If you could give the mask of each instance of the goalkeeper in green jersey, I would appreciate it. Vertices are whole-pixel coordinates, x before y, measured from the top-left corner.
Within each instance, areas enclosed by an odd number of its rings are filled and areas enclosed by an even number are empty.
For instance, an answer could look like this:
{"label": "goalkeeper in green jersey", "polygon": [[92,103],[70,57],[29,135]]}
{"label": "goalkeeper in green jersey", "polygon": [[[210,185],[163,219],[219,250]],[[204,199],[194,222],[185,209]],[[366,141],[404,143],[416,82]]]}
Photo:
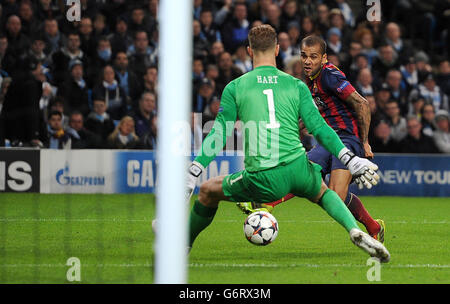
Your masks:
{"label": "goalkeeper in green jersey", "polygon": [[224,89],[221,100],[220,109],[211,131],[203,142],[200,152],[189,168],[187,185],[189,198],[192,195],[197,179],[209,164],[223,148],[226,142],[227,133],[238,117],[244,123],[243,134],[244,138],[245,170],[233,174],[212,178],[201,185],[198,197],[190,213],[189,224],[190,247],[195,239],[213,220],[221,200],[238,202],[247,201],[272,202],[289,193],[306,198],[322,207],[326,212],[349,232],[351,241],[370,255],[378,258],[383,262],[389,261],[391,255],[382,244],[359,229],[355,219],[338,195],[327,187],[321,178],[320,166],[308,161],[299,138],[298,120],[302,119],[307,128],[323,146],[346,166],[354,177],[367,187],[377,184],[379,178],[376,172],[377,166],[368,160],[356,156],[346,148],[335,132],[324,121],[313,101],[308,87],[301,81],[277,69],[275,59],[279,51],[275,30],[270,25],[262,25],[253,28],[248,34],[249,44],[248,51],[253,61],[254,70],[230,82]]}

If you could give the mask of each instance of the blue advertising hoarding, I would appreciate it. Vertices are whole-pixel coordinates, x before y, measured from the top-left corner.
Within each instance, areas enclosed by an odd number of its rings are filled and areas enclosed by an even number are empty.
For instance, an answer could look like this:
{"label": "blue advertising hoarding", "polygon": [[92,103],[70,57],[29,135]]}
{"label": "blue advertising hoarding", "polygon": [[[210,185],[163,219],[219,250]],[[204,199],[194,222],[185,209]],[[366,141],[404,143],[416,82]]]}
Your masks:
{"label": "blue advertising hoarding", "polygon": [[450,197],[450,155],[428,154],[430,155],[404,154],[400,155],[396,154],[377,154],[373,161],[379,166],[380,183],[372,189],[358,190],[355,185],[351,185],[351,191],[360,195],[381,196],[412,196],[435,197]]}
{"label": "blue advertising hoarding", "polygon": [[[115,155],[115,169],[116,175],[114,193],[154,193],[157,180],[157,172],[156,168],[157,162],[154,151],[117,151]],[[203,173],[198,180],[198,186],[203,182],[212,177],[222,175],[226,175],[243,170],[243,157],[234,155],[234,153],[225,153],[227,154],[217,156],[206,169],[206,172]],[[198,193],[198,187],[197,186],[194,193]]]}

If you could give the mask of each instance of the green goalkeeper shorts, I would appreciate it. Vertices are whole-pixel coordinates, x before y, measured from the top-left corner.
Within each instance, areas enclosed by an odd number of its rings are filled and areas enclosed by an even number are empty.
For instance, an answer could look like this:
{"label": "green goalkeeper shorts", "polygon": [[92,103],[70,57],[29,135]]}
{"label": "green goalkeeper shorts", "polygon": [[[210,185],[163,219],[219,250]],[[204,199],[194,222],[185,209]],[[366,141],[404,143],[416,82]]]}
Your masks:
{"label": "green goalkeeper shorts", "polygon": [[322,183],[321,168],[320,166],[311,162],[304,155],[291,162],[268,169],[255,172],[249,172],[245,170],[226,176],[222,182],[223,192],[231,201],[240,202],[245,202],[250,201],[262,203],[266,203],[275,201],[290,193],[300,197],[313,198],[318,194]]}

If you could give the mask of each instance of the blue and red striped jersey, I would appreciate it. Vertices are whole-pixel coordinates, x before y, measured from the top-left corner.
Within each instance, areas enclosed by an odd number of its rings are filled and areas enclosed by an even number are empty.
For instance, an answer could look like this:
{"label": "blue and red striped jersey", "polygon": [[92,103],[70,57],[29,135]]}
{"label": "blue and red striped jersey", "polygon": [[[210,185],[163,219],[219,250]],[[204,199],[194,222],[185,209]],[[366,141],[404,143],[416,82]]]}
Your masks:
{"label": "blue and red striped jersey", "polygon": [[357,117],[355,112],[351,106],[345,102],[346,98],[355,91],[355,88],[348,82],[344,73],[331,63],[327,63],[322,67],[321,71],[313,77],[307,77],[306,82],[312,95],[314,101],[323,117],[330,127],[332,127],[336,132],[343,131],[353,134],[359,138],[359,132],[357,122]]}

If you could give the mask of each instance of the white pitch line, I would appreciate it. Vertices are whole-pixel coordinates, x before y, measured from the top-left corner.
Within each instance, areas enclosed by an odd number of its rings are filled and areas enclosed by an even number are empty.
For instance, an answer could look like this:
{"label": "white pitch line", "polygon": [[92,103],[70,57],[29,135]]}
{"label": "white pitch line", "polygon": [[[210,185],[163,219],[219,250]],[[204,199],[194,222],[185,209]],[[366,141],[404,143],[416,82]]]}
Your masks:
{"label": "white pitch line", "polygon": [[[110,218],[99,219],[91,218],[74,218],[70,219],[64,218],[0,218],[0,223],[17,222],[23,223],[30,222],[95,222],[147,222],[151,223],[152,219],[132,219]],[[396,224],[430,224],[435,225],[450,224],[450,221],[446,220],[436,221],[422,220],[424,221],[405,221],[401,220],[399,221],[387,221],[387,223]],[[282,220],[281,223],[324,223],[328,224],[335,223],[335,221],[331,220]],[[243,222],[243,220],[233,219],[226,220],[216,220],[216,222],[234,223],[238,223]]]}
{"label": "white pitch line", "polygon": [[[219,267],[224,268],[337,268],[341,267],[346,268],[366,268],[369,266],[354,264],[316,264],[304,263],[278,264],[264,263],[260,264],[252,263],[246,263],[242,264],[236,263],[210,263],[206,264],[198,263],[192,263],[187,265],[191,268],[215,268]],[[131,268],[152,267],[154,264],[146,263],[140,263],[136,264],[132,263],[124,263],[120,264],[81,264],[82,267],[98,267],[105,268],[109,267],[114,268]],[[383,267],[392,268],[419,268],[442,269],[449,269],[450,265],[446,264],[442,265],[436,264],[383,264]],[[58,268],[69,267],[64,264],[0,264],[0,267],[13,268]]]}

